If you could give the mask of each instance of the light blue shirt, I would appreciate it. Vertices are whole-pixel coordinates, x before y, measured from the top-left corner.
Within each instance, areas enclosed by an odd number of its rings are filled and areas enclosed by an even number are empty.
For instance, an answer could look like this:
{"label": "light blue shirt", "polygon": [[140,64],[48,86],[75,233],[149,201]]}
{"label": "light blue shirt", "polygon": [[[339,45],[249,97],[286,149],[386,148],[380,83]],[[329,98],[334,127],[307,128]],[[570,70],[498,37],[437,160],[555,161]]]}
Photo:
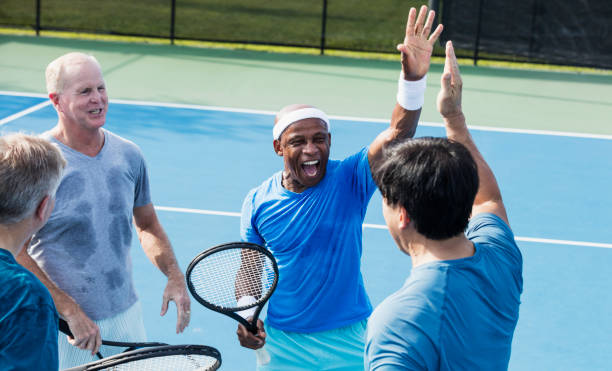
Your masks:
{"label": "light blue shirt", "polygon": [[371,312],[371,305],[367,296],[360,271],[360,260],[362,252],[362,226],[368,203],[376,188],[371,174],[367,154],[369,149],[363,148],[360,152],[341,161],[329,161],[325,175],[319,184],[300,193],[291,192],[281,185],[282,172],[277,173],[248,193],[243,203],[241,223],[241,236],[242,240],[265,245],[274,255],[279,265],[279,283],[270,300],[266,321],[271,326],[285,331],[300,332],[317,332],[346,326],[367,318]]}
{"label": "light blue shirt", "polygon": [[470,221],[466,235],[475,245],[475,254],[471,257],[454,260],[433,262],[421,265],[413,269],[403,287],[383,301],[375,310],[368,322],[365,356],[365,370],[485,370],[490,371],[507,369],[510,356],[512,339],[519,313],[520,295],[522,291],[522,257],[509,227],[498,217],[492,214],[479,214]]}
{"label": "light blue shirt", "polygon": [[133,209],[151,203],[151,199],[147,171],[141,150],[133,143],[104,129],[104,146],[96,156],[90,157],[69,147],[58,141],[48,132],[41,135],[59,146],[67,162],[63,177],[56,194],[55,207],[46,225],[34,235],[28,250],[30,255],[58,287],[74,299],[91,319],[100,320],[113,317],[125,311],[138,300],[133,284],[131,256],[129,252],[131,246]]}

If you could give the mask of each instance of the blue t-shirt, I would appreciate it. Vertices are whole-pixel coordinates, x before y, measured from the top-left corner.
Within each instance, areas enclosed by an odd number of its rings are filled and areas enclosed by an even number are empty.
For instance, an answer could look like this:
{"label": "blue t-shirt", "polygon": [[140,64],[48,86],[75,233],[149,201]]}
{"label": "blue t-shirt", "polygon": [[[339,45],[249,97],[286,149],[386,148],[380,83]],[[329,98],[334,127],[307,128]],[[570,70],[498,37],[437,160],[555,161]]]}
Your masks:
{"label": "blue t-shirt", "polygon": [[0,304],[0,371],[58,370],[58,315],[50,294],[37,277],[17,263],[9,251],[0,248]]}
{"label": "blue t-shirt", "polygon": [[325,177],[317,185],[299,193],[290,192],[281,185],[282,172],[277,173],[247,194],[242,207],[241,236],[242,240],[264,245],[273,253],[279,265],[279,283],[270,300],[266,320],[269,325],[284,331],[301,332],[316,332],[342,327],[367,318],[371,312],[371,306],[365,290],[360,270],[360,261],[362,250],[362,226],[368,203],[376,189],[370,170],[368,159],[368,148],[364,149],[342,161],[328,161]]}
{"label": "blue t-shirt", "polygon": [[484,370],[491,371],[507,369],[510,356],[512,339],[519,313],[520,295],[522,291],[522,257],[509,227],[498,217],[492,214],[479,214],[470,221],[466,235],[474,244],[476,252],[473,256],[461,259],[427,263],[413,269],[403,287],[383,301],[374,311],[368,322],[365,355],[365,370]]}

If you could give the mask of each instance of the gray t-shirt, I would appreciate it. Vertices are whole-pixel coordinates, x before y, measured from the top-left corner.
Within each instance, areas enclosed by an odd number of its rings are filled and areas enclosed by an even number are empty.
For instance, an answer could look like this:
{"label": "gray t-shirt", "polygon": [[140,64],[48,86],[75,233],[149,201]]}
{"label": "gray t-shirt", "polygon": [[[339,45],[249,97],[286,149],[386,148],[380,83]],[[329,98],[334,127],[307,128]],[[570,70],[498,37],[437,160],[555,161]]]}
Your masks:
{"label": "gray t-shirt", "polygon": [[88,316],[94,320],[99,320],[112,317],[128,309],[137,299],[132,278],[132,267],[129,249],[131,244],[133,208],[150,204],[151,200],[146,166],[141,151],[135,144],[103,129],[105,141],[101,151],[94,157],[87,156],[59,142],[47,131],[43,137],[59,145],[68,163],[62,180],[57,192],[55,208],[47,224],[34,235],[28,251],[32,257],[58,287],[74,298]]}

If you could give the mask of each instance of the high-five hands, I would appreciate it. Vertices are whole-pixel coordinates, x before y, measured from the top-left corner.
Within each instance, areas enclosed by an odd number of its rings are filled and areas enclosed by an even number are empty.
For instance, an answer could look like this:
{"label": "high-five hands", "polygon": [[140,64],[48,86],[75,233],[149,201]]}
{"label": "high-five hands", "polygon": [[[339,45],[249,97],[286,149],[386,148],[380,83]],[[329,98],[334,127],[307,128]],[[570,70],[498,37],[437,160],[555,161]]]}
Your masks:
{"label": "high-five hands", "polygon": [[[428,8],[424,4],[421,8],[417,17],[415,8],[411,8],[409,12],[404,42],[397,45],[397,50],[402,53],[402,68],[405,80],[412,81],[420,80],[428,71],[433,47],[443,29],[443,25],[439,24],[434,31],[430,34],[436,12],[432,11],[427,12]],[[427,19],[425,21],[426,13],[428,13]]]}
{"label": "high-five hands", "polygon": [[462,80],[460,74],[458,65],[451,40],[446,43],[446,55],[444,69],[441,79],[441,89],[438,94],[437,99],[437,108],[443,118],[450,118],[462,114],[462,108],[461,104],[462,96]]}

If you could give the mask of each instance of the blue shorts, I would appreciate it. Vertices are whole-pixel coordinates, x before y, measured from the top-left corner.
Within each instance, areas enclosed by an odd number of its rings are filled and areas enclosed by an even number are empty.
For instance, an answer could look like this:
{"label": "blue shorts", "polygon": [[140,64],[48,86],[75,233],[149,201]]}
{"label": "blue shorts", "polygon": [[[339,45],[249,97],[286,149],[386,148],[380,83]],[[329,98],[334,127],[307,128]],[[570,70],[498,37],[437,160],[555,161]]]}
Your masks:
{"label": "blue shorts", "polygon": [[363,320],[354,324],[336,329],[311,333],[304,333],[288,332],[276,329],[265,324],[265,330],[267,335],[265,348],[270,356],[270,363],[256,366],[258,371],[287,371],[310,370],[325,370],[344,371],[363,370],[364,364],[364,348],[367,320]]}

